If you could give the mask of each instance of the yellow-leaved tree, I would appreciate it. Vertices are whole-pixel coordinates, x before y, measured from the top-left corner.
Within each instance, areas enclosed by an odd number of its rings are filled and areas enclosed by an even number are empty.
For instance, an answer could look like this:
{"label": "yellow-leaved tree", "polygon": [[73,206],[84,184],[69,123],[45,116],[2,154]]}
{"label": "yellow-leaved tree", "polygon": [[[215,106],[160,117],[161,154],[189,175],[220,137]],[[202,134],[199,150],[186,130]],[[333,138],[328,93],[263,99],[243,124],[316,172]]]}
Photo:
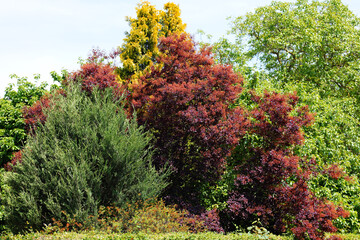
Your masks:
{"label": "yellow-leaved tree", "polygon": [[126,37],[123,44],[120,48],[120,58],[122,65],[121,67],[117,69],[117,74],[121,81],[125,82],[126,81],[136,82],[138,78],[148,71],[149,71],[155,59],[160,53],[158,49],[158,41],[159,37],[166,37],[173,33],[183,33],[185,30],[186,24],[183,23],[180,17],[180,11],[179,6],[173,3],[166,3],[164,6],[164,10],[158,10],[147,1],[141,1],[136,9],[137,18],[126,17],[129,23],[131,28]]}

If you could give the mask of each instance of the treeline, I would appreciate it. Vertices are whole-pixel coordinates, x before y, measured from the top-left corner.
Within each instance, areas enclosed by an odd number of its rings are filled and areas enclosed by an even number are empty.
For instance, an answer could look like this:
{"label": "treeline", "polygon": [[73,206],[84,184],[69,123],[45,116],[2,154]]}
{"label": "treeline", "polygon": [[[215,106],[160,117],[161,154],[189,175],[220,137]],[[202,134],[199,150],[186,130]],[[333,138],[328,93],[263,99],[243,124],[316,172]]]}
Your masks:
{"label": "treeline", "polygon": [[[66,230],[77,230],[106,227],[118,231],[129,231],[132,219],[145,222],[154,217],[144,212],[160,208],[164,218],[169,210],[175,217],[167,219],[177,223],[166,230],[232,232],[253,229],[266,230],[276,234],[291,234],[297,239],[325,239],[325,233],[338,231],[358,233],[360,228],[359,141],[359,105],[358,90],[360,42],[359,19],[339,0],[328,0],[323,2],[298,0],[294,3],[276,2],[232,20],[231,36],[226,36],[212,43],[195,43],[181,19],[178,4],[166,3],[163,10],[158,10],[148,2],[139,3],[136,18],[128,18],[130,29],[118,50],[108,54],[96,49],[76,72],[51,73],[58,83],[48,92],[45,84],[38,86],[20,77],[17,88],[12,84],[7,88],[0,108],[1,176],[1,194],[0,219],[3,231],[21,232],[46,229],[52,224]],[[141,206],[129,216],[123,210],[140,201]],[[114,63],[118,57],[121,61],[120,66]]]}

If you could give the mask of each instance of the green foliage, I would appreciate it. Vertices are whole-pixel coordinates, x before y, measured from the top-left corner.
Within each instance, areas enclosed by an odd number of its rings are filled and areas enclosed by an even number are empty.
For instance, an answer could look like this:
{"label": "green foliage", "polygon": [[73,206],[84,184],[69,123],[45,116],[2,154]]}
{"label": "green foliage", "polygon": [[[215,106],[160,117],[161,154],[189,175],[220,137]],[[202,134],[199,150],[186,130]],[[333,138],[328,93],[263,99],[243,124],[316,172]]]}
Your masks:
{"label": "green foliage", "polygon": [[131,29],[124,41],[124,43],[120,49],[120,58],[123,66],[118,69],[117,72],[122,81],[130,79],[134,81],[148,71],[149,71],[155,60],[160,53],[158,47],[158,39],[163,36],[167,36],[173,33],[183,33],[186,25],[182,23],[180,16],[180,10],[177,4],[169,3],[164,5],[165,11],[158,10],[147,1],[142,1],[136,9],[137,18],[128,17],[127,20],[129,22]]}
{"label": "green foliage", "polygon": [[90,215],[96,215],[100,205],[108,205],[113,204],[120,206],[132,201],[154,197],[166,186],[164,181],[165,175],[157,172],[151,165],[152,150],[149,146],[150,136],[139,127],[133,118],[128,119],[122,107],[121,100],[115,100],[110,90],[103,93],[96,91],[89,97],[77,87],[70,86],[65,97],[60,94],[53,96],[50,108],[46,110],[47,120],[45,124],[37,128],[34,135],[29,138],[27,144],[22,152],[22,163],[16,165],[4,182],[10,186],[9,195],[4,205],[8,215],[7,223],[14,232],[21,231],[29,227],[40,229],[51,222],[51,218],[60,219],[62,210],[81,223]]}
{"label": "green foliage", "polygon": [[[29,106],[33,104],[35,102],[43,95],[49,90],[45,89],[49,86],[46,82],[42,82],[39,86],[29,81],[27,77],[19,77],[15,74],[14,73],[11,77],[12,79],[16,78],[17,80],[17,84],[11,84],[6,88],[5,92],[4,99],[11,100],[12,105],[15,106],[19,104],[23,106],[25,105]],[[34,78],[37,82],[40,78],[40,75],[34,75]]]}
{"label": "green foliage", "polygon": [[[351,177],[333,175],[329,177],[322,174],[314,177],[309,185],[318,197],[324,197],[335,203],[340,205],[350,212],[350,217],[345,219],[341,218],[335,220],[335,224],[341,231],[350,232],[358,232],[360,228],[360,202],[358,196],[360,195],[359,170],[359,164],[360,159],[359,154],[360,148],[359,141],[360,134],[359,121],[355,114],[356,102],[353,98],[345,97],[341,98],[333,97],[321,97],[320,90],[312,88],[307,83],[299,83],[293,84],[291,83],[279,85],[274,79],[264,77],[259,79],[255,86],[255,92],[262,92],[265,88],[272,91],[289,92],[296,92],[299,97],[299,104],[309,106],[309,111],[316,113],[313,125],[304,128],[304,132],[305,140],[304,144],[296,149],[296,153],[309,159],[314,157],[319,165],[319,172],[325,170],[332,164],[338,164]],[[251,106],[245,90],[239,100],[238,104],[251,108]]]}
{"label": "green foliage", "polygon": [[4,182],[5,177],[6,173],[5,174],[5,169],[1,168],[0,169],[0,235],[5,231],[8,229],[5,226],[5,215],[6,213],[4,204],[4,200],[6,197],[6,191],[7,187]]}
{"label": "green foliage", "polygon": [[[66,69],[62,69],[60,74],[54,71],[50,72],[51,78],[52,76],[53,81],[60,84],[68,78],[70,74]],[[55,88],[56,88],[56,85],[53,85],[50,87]]]}
{"label": "green foliage", "polygon": [[239,40],[247,42],[249,47],[247,54],[251,57],[259,56],[261,61],[269,72],[279,81],[286,82],[305,82],[321,90],[321,95],[349,96],[358,97],[359,81],[360,31],[360,19],[353,14],[340,0],[327,0],[322,2],[317,1],[298,0],[294,3],[275,1],[268,6],[257,8],[254,13],[249,13],[245,16],[236,18],[233,22],[233,32]]}
{"label": "green foliage", "polygon": [[138,201],[133,203],[129,203],[120,208],[115,206],[100,206],[97,216],[89,216],[84,222],[80,223],[74,218],[65,212],[62,212],[62,220],[56,220],[54,219],[52,223],[47,225],[43,232],[50,233],[73,231],[79,232],[83,231],[96,230],[103,231],[108,233],[112,232],[121,233],[139,233],[137,232],[152,233],[187,232],[201,232],[205,231],[204,221],[197,221],[185,210],[179,210],[174,206],[166,206],[164,202],[153,199],[152,200]]}
{"label": "green foliage", "polygon": [[[134,216],[129,223],[128,233],[129,232],[137,233],[135,232],[156,233],[179,232],[188,232],[190,227],[186,224],[191,221],[186,215],[189,213],[185,210],[178,210],[173,206],[165,206],[164,202],[160,201],[160,202],[138,210],[136,211]],[[198,228],[205,229],[201,222],[198,222]]]}
{"label": "green foliage", "polygon": [[14,106],[10,100],[0,99],[0,166],[3,167],[6,163],[10,161],[13,155],[13,153],[20,150],[25,140],[26,140],[25,125],[22,115],[21,106],[18,105]]}
{"label": "green foliage", "polygon": [[200,41],[199,45],[202,47],[211,46],[211,49],[214,54],[214,59],[217,64],[231,65],[234,71],[243,74],[246,78],[247,72],[251,69],[246,65],[248,65],[249,57],[245,54],[245,50],[242,42],[238,38],[232,41],[224,36],[219,39],[211,44],[207,42],[212,40],[213,36],[205,34],[205,32],[199,29],[198,33],[202,39],[203,35],[208,40],[206,41]]}
{"label": "green foliage", "polygon": [[[186,232],[182,233],[151,234],[141,233],[125,233],[121,234],[117,233],[109,233],[98,231],[86,231],[78,233],[74,232],[55,233],[50,235],[42,233],[31,233],[24,235],[9,235],[4,239],[13,240],[22,240],[45,239],[84,239],[91,240],[89,239],[123,240],[259,240],[259,235],[245,233],[219,234],[210,232],[194,234]],[[273,240],[291,240],[292,238],[284,236],[269,235],[268,239]],[[358,239],[359,235],[341,235],[346,240]]]}
{"label": "green foliage", "polygon": [[[319,164],[319,171],[329,171],[331,164],[337,164],[351,176],[341,175],[340,170],[331,173],[329,178],[322,174],[313,178],[310,186],[318,197],[325,197],[332,201],[345,207],[351,214],[350,218],[336,220],[337,227],[344,231],[358,232],[360,228],[359,196],[360,192],[359,173],[359,153],[360,149],[359,140],[360,135],[359,128],[360,121],[358,104],[360,40],[359,19],[339,0],[313,1],[299,0],[294,3],[276,1],[267,6],[258,8],[253,12],[233,20],[233,27],[231,33],[235,35],[235,43],[238,47],[234,54],[245,58],[232,58],[232,66],[246,66],[259,60],[261,67],[265,67],[266,72],[246,67],[236,69],[243,74],[246,81],[245,89],[239,99],[238,104],[249,109],[254,107],[250,104],[248,90],[255,89],[259,94],[265,89],[270,91],[291,92],[296,91],[301,105],[308,105],[310,111],[316,113],[314,125],[304,128],[305,144],[296,149],[296,153],[307,158],[315,158]],[[228,41],[219,40],[216,44],[220,45],[220,49],[230,49]],[[222,52],[218,53],[214,51],[222,61],[229,61],[221,57]],[[246,60],[247,56],[252,62]]]}
{"label": "green foliage", "polygon": [[[5,91],[4,99],[0,99],[0,166],[3,167],[6,163],[10,161],[14,153],[22,148],[26,140],[25,123],[22,114],[22,108],[25,106],[30,106],[35,102],[43,95],[48,92],[47,88],[48,84],[44,82],[38,86],[30,81],[25,77],[19,77],[14,74],[10,76],[17,79],[17,84],[10,84]],[[40,77],[38,74],[33,77],[38,81]]]}

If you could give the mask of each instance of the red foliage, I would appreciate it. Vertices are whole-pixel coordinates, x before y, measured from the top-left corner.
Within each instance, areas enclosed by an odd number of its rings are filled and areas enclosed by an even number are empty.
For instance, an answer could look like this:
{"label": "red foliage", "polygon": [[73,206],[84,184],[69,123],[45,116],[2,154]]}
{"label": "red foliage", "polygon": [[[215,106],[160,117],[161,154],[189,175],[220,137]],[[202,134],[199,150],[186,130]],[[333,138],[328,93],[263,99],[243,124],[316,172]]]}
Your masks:
{"label": "red foliage", "polygon": [[[93,54],[92,57],[89,57],[89,62],[82,65],[80,70],[71,74],[68,78],[63,81],[63,85],[66,86],[71,82],[75,82],[81,84],[82,90],[88,92],[90,95],[94,88],[97,87],[101,90],[111,87],[118,96],[123,92],[121,86],[116,80],[116,76],[114,73],[115,68],[108,64],[105,64],[97,61],[98,58],[103,57],[104,53],[99,52],[99,50],[93,50]],[[33,105],[24,109],[24,117],[26,126],[25,127],[28,132],[33,132],[33,131],[38,123],[44,124],[46,120],[46,116],[43,112],[43,108],[48,108],[50,103],[51,98],[51,94],[46,94],[38,101]],[[66,94],[62,89],[56,93],[59,94]]]}
{"label": "red foliage", "polygon": [[[193,221],[188,221],[186,224],[188,225],[190,233],[191,232],[195,232],[193,233],[204,231],[211,231],[221,233],[225,232],[224,231],[224,230],[221,226],[220,220],[219,218],[218,211],[215,209],[212,210],[203,212],[203,213],[196,215],[192,214],[188,214],[189,219]],[[200,230],[198,226],[200,222],[202,227]]]}
{"label": "red foliage", "polygon": [[90,63],[106,63],[110,65],[113,65],[113,61],[114,61],[119,57],[120,51],[118,50],[113,50],[107,54],[106,52],[100,49],[92,49],[91,53],[87,59],[87,62]]}
{"label": "red foliage", "polygon": [[[65,86],[72,82],[78,83],[81,86],[83,91],[86,91],[90,95],[95,87],[99,88],[101,90],[108,88],[112,88],[116,96],[120,96],[124,92],[122,87],[116,80],[116,75],[114,74],[115,68],[109,64],[105,64],[100,58],[107,59],[115,58],[118,53],[116,52],[112,53],[108,56],[104,53],[98,50],[93,50],[92,55],[88,58],[88,62],[82,65],[80,70],[71,74],[68,78],[63,81],[63,85]],[[28,133],[33,133],[38,124],[44,124],[46,120],[46,116],[43,110],[50,107],[52,95],[47,93],[31,106],[23,108],[23,115],[25,123],[25,128]],[[66,92],[63,90],[59,90],[54,94],[61,94],[65,96]],[[16,162],[21,158],[13,158],[12,163]]]}
{"label": "red foliage", "polygon": [[67,85],[71,82],[76,82],[80,84],[82,88],[82,90],[88,92],[90,95],[93,90],[95,86],[101,90],[103,90],[110,87],[114,89],[117,93],[121,94],[121,89],[120,84],[116,81],[115,68],[108,64],[103,64],[102,62],[98,63],[94,61],[94,62],[85,63],[85,64],[81,66],[81,70],[78,71],[71,74],[70,77],[63,82],[63,85]]}
{"label": "red foliage", "polygon": [[343,178],[349,181],[350,178],[349,177],[343,169],[341,168],[336,164],[332,164],[325,169],[323,173],[327,175],[331,178],[336,180],[340,178]]}
{"label": "red foliage", "polygon": [[6,163],[4,167],[6,171],[12,171],[13,167],[14,166],[18,163],[22,162],[21,161],[22,153],[22,151],[18,151],[13,154],[13,157],[10,162]]}
{"label": "red foliage", "polygon": [[324,239],[324,232],[336,232],[332,221],[340,216],[346,217],[348,213],[325,200],[316,198],[307,186],[307,181],[312,173],[312,167],[305,164],[310,164],[314,161],[307,162],[292,153],[293,147],[303,143],[304,138],[301,128],[312,123],[313,117],[308,111],[307,106],[295,109],[298,99],[295,94],[266,93],[262,96],[253,95],[253,101],[258,105],[251,113],[253,120],[249,130],[249,135],[256,135],[257,143],[250,146],[240,141],[239,148],[243,149],[236,155],[232,156],[237,174],[234,191],[230,195],[228,202],[229,209],[223,214],[223,221],[226,228],[231,229],[233,223],[245,226],[258,219],[274,233],[282,233],[290,229],[298,239]]}
{"label": "red foliage", "polygon": [[177,197],[184,199],[186,203],[181,204],[179,198],[174,202],[190,209],[188,203],[195,204],[198,197],[198,186],[200,182],[211,182],[219,178],[224,168],[225,159],[229,154],[233,146],[237,143],[239,135],[245,131],[247,122],[242,110],[229,108],[235,101],[242,89],[242,79],[234,73],[230,66],[214,65],[210,49],[203,49],[197,53],[192,42],[186,34],[180,36],[176,35],[161,39],[159,49],[163,54],[156,60],[163,65],[160,69],[153,67],[150,73],[140,78],[138,82],[130,86],[133,92],[130,100],[136,112],[139,124],[144,125],[148,130],[152,130],[156,139],[155,146],[157,150],[154,160],[155,165],[160,168],[169,163],[174,171],[171,179],[172,184],[167,191],[173,200]]}
{"label": "red foliage", "polygon": [[23,115],[25,123],[25,128],[28,133],[33,133],[39,123],[44,124],[46,120],[46,116],[43,111],[44,108],[48,108],[50,107],[50,103],[51,95],[49,94],[45,94],[37,101],[31,106],[29,107],[25,107],[23,110]]}

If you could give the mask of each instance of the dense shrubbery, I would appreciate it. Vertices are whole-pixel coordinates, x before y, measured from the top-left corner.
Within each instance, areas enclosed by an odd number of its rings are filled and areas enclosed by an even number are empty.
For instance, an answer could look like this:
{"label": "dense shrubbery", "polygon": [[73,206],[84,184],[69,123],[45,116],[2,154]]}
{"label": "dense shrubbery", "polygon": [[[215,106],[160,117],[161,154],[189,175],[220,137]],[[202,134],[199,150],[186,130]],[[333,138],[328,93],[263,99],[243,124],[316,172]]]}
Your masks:
{"label": "dense shrubbery", "polygon": [[59,95],[54,95],[50,102],[51,108],[44,110],[47,119],[44,125],[39,125],[35,130],[35,134],[28,139],[28,143],[22,151],[21,163],[14,166],[13,171],[7,174],[5,183],[9,186],[8,198],[5,203],[5,208],[8,215],[7,222],[10,228],[15,232],[29,228],[40,229],[46,224],[50,223],[52,218],[60,218],[62,210],[81,222],[90,215],[96,215],[100,205],[108,205],[113,204],[120,206],[137,199],[146,199],[157,195],[166,185],[164,181],[164,174],[158,174],[151,164],[152,150],[149,146],[150,138],[137,124],[135,120],[126,116],[119,99],[113,95],[110,89],[103,92],[96,91],[89,97],[77,87],[69,86],[66,90],[66,97]]}
{"label": "dense shrubbery", "polygon": [[[61,77],[62,89],[43,96],[24,111],[24,121],[10,127],[15,128],[25,127],[30,136],[26,147],[15,154],[7,169],[12,171],[1,174],[0,222],[6,220],[7,225],[15,232],[31,228],[42,229],[46,223],[48,232],[91,230],[129,232],[218,231],[247,231],[264,234],[270,233],[291,233],[298,239],[325,239],[325,232],[335,232],[337,227],[354,231],[359,227],[360,202],[355,198],[360,192],[358,158],[358,112],[355,98],[326,94],[324,90],[336,88],[339,79],[324,79],[323,89],[310,93],[312,86],[327,76],[313,71],[313,65],[303,67],[295,58],[296,41],[292,42],[295,47],[289,52],[266,53],[259,38],[246,31],[257,30],[255,20],[264,13],[286,15],[290,5],[274,3],[270,8],[263,8],[244,19],[238,19],[234,23],[241,31],[240,37],[250,34],[253,49],[247,55],[263,54],[262,58],[275,79],[262,79],[258,76],[271,76],[246,67],[246,54],[235,52],[241,50],[240,41],[233,44],[223,39],[215,45],[216,61],[234,65],[239,71],[246,72],[248,81],[244,87],[241,77],[228,65],[216,64],[210,48],[198,49],[188,34],[169,34],[184,31],[177,5],[166,3],[164,12],[159,12],[146,1],[137,8],[138,19],[129,19],[132,29],[120,51],[107,56],[96,49],[79,71]],[[303,0],[294,4],[295,14],[304,17],[298,8],[314,11],[320,8],[329,11],[340,8],[342,14],[348,13],[337,0],[330,0],[317,8],[303,6]],[[162,195],[164,201],[144,202],[147,198],[157,196],[166,185],[164,180],[168,166],[172,171],[168,176],[170,181]],[[10,101],[1,99],[2,112],[12,112],[17,120],[20,111],[9,108]],[[123,66],[118,68],[110,61],[120,54]],[[356,82],[351,74],[346,80],[352,92]],[[265,89],[274,90],[274,86],[283,92],[299,91],[292,94],[263,91]],[[321,63],[330,69],[335,58]],[[355,67],[352,54],[349,58],[352,75]],[[8,158],[16,149],[0,152]],[[339,204],[351,212],[349,220],[343,220],[348,214]],[[312,84],[297,83],[298,76],[304,76],[301,80]],[[285,61],[285,66],[276,66],[280,63],[281,56]],[[344,70],[330,72],[343,76]],[[22,97],[20,93],[12,92],[13,96]],[[312,53],[298,58],[313,57]],[[344,86],[340,94],[348,92]],[[272,11],[279,6],[283,11]],[[286,31],[285,26],[276,30]]]}
{"label": "dense shrubbery", "polygon": [[147,199],[125,204],[125,205],[121,207],[113,206],[100,206],[96,216],[90,216],[82,222],[78,222],[76,218],[63,211],[60,219],[58,220],[54,218],[52,223],[48,224],[44,230],[47,233],[51,233],[69,231],[74,231],[79,232],[83,231],[96,230],[107,232],[112,232],[121,233],[125,232],[130,233],[136,233],[140,232],[149,233],[189,232],[204,232],[206,228],[205,222],[195,218],[185,210],[180,210],[173,206],[166,206],[164,202],[153,199]]}
{"label": "dense shrubbery", "polygon": [[[209,50],[205,48],[197,52],[187,35],[174,35],[161,40],[159,49],[164,53],[156,60],[163,64],[162,68],[153,68],[136,83],[130,83],[127,109],[128,113],[136,111],[138,123],[153,133],[156,152],[150,155],[145,146],[150,140],[145,137],[143,146],[123,140],[131,126],[137,128],[133,120],[127,120],[122,110],[124,99],[120,97],[122,86],[117,83],[113,68],[109,65],[94,61],[82,65],[81,70],[71,75],[64,82],[64,86],[76,84],[78,91],[77,95],[67,88],[52,95],[47,95],[28,109],[26,118],[33,133],[28,144],[18,157],[23,163],[15,166],[7,181],[11,188],[8,201],[8,224],[16,232],[30,227],[38,229],[51,222],[52,218],[67,231],[87,222],[90,215],[96,216],[100,205],[120,204],[139,198],[135,192],[142,191],[142,198],[154,195],[162,190],[161,184],[154,190],[154,179],[161,179],[150,165],[151,159],[159,171],[168,165],[173,171],[170,177],[171,183],[163,195],[165,200],[198,215],[192,215],[193,223],[188,222],[187,230],[197,231],[201,222],[201,228],[219,232],[250,227],[255,221],[273,232],[280,233],[291,231],[300,239],[309,236],[314,239],[323,237],[325,231],[336,231],[331,221],[346,214],[342,209],[314,196],[307,185],[310,175],[314,173],[311,162],[296,156],[294,147],[303,143],[302,127],[309,125],[313,118],[306,107],[297,107],[298,98],[292,94],[266,93],[262,96],[254,93],[248,95],[247,108],[236,106],[242,87],[242,80],[227,66],[215,65]],[[138,158],[145,156],[144,163],[151,173],[143,173],[144,184],[137,185],[140,171],[131,183],[129,176],[121,181],[120,172],[125,171],[128,166],[134,167],[132,174],[140,169],[132,162],[124,162],[116,167],[104,164],[115,161],[119,149],[133,155],[135,144]],[[215,209],[206,212],[202,204],[206,198],[202,190],[207,186],[215,187],[224,174],[225,170],[229,177],[220,212]],[[149,213],[163,214],[167,208],[150,206],[146,211],[142,209],[134,219],[138,222],[143,222],[144,228],[151,225]],[[120,136],[108,131],[110,126],[124,127]],[[121,219],[115,219],[109,228],[119,227]],[[103,128],[108,135],[97,133]],[[231,152],[237,144],[234,154],[229,158]],[[115,189],[112,193],[105,186]],[[112,96],[106,95],[111,88]],[[97,101],[102,102],[97,106],[93,106]],[[48,170],[38,171],[39,167]],[[19,211],[16,206],[23,206]]]}
{"label": "dense shrubbery", "polygon": [[[164,65],[159,69],[153,68],[150,73],[140,78],[139,83],[131,85],[132,92],[130,98],[138,115],[138,121],[155,134],[155,145],[159,151],[155,158],[155,164],[159,167],[169,162],[174,170],[171,179],[173,184],[168,188],[167,198],[196,213],[193,207],[200,203],[202,185],[211,186],[223,175],[226,163],[235,178],[233,187],[229,186],[228,199],[223,208],[220,220],[223,227],[227,230],[234,231],[236,226],[247,227],[256,220],[273,232],[280,233],[290,231],[301,239],[308,236],[312,239],[323,238],[325,232],[333,232],[337,230],[331,222],[341,216],[346,218],[347,212],[322,198],[317,198],[307,185],[310,177],[316,175],[315,167],[316,163],[313,159],[303,159],[296,155],[293,148],[303,144],[304,138],[302,128],[309,125],[314,119],[307,106],[297,107],[298,97],[294,94],[265,93],[263,96],[251,94],[248,108],[253,108],[247,112],[239,107],[234,107],[235,101],[241,90],[241,80],[227,67],[215,65],[207,48],[196,52],[191,41],[184,35],[162,39],[159,49],[164,54],[157,59]],[[232,148],[240,141],[235,153],[226,161]],[[218,224],[216,229],[222,229]]]}

